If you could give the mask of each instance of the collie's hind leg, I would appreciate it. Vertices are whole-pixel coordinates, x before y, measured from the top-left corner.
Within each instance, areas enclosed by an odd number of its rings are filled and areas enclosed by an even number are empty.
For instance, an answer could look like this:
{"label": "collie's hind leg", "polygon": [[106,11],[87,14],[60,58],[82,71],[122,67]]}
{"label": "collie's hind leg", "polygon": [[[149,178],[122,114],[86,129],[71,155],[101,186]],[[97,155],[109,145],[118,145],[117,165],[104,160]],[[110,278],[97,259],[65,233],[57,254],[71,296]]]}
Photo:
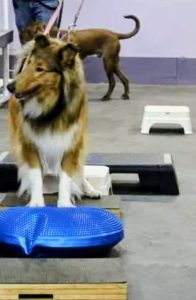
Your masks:
{"label": "collie's hind leg", "polygon": [[99,191],[95,189],[94,188],[89,182],[86,178],[83,177],[82,184],[83,195],[89,198],[94,199],[98,199],[102,196],[101,195],[100,191]]}

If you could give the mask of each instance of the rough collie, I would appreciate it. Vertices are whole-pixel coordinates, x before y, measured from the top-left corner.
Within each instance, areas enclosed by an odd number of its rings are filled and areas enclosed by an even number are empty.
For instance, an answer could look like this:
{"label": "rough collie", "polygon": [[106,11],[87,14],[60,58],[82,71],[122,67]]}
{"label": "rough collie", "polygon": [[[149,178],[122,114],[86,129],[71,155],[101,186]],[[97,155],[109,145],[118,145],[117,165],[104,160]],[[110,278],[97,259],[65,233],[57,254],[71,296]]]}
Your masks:
{"label": "rough collie", "polygon": [[99,193],[93,189],[83,177],[83,168],[86,151],[87,111],[87,100],[85,92],[85,85],[82,65],[78,53],[77,47],[73,44],[54,39],[39,34],[35,39],[24,47],[19,64],[19,69],[13,81],[8,85],[8,89],[13,95],[9,102],[9,123],[11,146],[13,154],[16,159],[18,167],[18,176],[21,183],[19,191],[20,196],[25,191],[30,192],[30,206],[44,206],[43,187],[43,175],[50,173],[57,175],[59,177],[58,200],[58,206],[72,206],[72,193],[74,185],[82,180],[82,188],[85,193],[93,197],[99,197]]}

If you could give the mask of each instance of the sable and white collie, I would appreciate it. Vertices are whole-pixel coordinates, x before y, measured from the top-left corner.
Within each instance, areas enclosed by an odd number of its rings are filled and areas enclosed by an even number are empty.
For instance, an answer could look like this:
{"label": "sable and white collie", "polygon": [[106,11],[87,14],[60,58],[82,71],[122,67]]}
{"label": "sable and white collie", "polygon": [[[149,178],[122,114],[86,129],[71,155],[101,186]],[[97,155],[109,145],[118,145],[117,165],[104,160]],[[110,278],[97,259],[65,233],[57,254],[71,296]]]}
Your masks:
{"label": "sable and white collie", "polygon": [[[59,176],[59,183],[58,206],[72,206],[72,190],[75,180],[82,179],[81,183],[84,193],[94,197],[99,197],[99,193],[93,189],[83,177],[83,168],[86,150],[87,112],[87,100],[85,92],[85,85],[82,65],[78,53],[78,49],[74,44],[68,43],[55,39],[51,39],[41,34],[24,47],[19,64],[19,70],[14,79],[8,86],[8,90],[13,94],[9,102],[9,122],[10,136],[12,151],[18,166],[18,176],[21,183],[19,191],[20,196],[25,191],[29,192],[31,196],[29,206],[44,206],[43,189],[43,174],[52,173]],[[24,62],[28,56],[25,68],[23,68]]]}

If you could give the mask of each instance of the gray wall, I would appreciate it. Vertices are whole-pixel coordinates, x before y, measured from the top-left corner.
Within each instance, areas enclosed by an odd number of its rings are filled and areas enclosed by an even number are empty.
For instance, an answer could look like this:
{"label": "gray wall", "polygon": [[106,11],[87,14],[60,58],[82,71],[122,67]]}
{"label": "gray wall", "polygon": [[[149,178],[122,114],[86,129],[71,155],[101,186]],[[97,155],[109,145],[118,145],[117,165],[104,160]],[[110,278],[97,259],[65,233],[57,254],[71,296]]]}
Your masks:
{"label": "gray wall", "polygon": [[[128,14],[135,14],[141,19],[142,28],[140,32],[137,36],[130,40],[122,41],[122,45],[121,56],[127,57],[177,57],[196,58],[196,41],[195,24],[196,0],[85,0],[84,6],[78,21],[78,28],[98,27],[102,27],[121,32],[126,32],[131,30],[132,26],[131,21],[123,19],[122,16]],[[62,27],[65,28],[73,21],[73,17],[81,0],[64,0],[65,3],[63,16]],[[12,8],[12,0],[7,0],[9,4],[9,16],[10,28],[15,28],[14,16]],[[3,28],[3,12],[2,7],[3,1],[0,0],[0,28]],[[15,29],[15,41],[12,48],[18,48],[17,37],[17,32]]]}

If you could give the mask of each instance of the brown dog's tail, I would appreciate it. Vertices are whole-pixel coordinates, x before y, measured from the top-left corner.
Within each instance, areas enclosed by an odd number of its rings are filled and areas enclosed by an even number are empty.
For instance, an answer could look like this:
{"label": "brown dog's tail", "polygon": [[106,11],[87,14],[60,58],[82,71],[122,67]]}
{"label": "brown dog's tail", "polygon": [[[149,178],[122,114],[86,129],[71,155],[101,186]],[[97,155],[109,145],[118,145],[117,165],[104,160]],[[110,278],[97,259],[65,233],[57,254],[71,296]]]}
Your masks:
{"label": "brown dog's tail", "polygon": [[129,19],[130,19],[134,20],[135,24],[135,27],[133,31],[129,33],[125,34],[118,33],[118,39],[125,39],[130,38],[137,34],[140,28],[140,22],[138,18],[136,16],[132,15],[126,15],[128,16],[124,16],[124,18]]}

